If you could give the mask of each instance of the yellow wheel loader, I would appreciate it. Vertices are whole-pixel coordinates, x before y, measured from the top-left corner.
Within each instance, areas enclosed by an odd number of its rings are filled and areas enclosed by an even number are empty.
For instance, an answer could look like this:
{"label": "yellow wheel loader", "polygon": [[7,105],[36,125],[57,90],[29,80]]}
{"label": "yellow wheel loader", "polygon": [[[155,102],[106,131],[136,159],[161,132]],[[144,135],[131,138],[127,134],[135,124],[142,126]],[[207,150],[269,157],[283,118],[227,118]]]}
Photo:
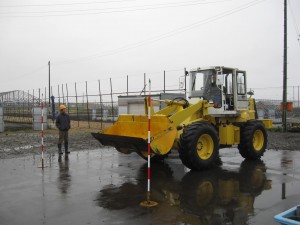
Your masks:
{"label": "yellow wheel loader", "polygon": [[[237,145],[241,156],[247,159],[259,159],[265,152],[267,145],[267,137],[266,128],[272,128],[272,121],[268,119],[258,121],[254,98],[247,98],[247,91],[246,72],[235,68],[223,67],[196,68],[189,72],[189,93],[188,100],[183,98],[177,98],[173,100],[163,100],[168,106],[154,113],[152,102],[151,104],[151,135],[150,139],[151,153],[151,159],[163,159],[173,149],[178,149],[180,158],[185,166],[193,170],[202,170],[213,166],[218,158],[218,152],[220,148],[229,147]],[[120,115],[116,123],[107,129],[92,134],[102,145],[115,147],[119,152],[127,154],[135,152],[143,158],[147,158],[148,120],[147,97],[145,100],[145,115]]]}

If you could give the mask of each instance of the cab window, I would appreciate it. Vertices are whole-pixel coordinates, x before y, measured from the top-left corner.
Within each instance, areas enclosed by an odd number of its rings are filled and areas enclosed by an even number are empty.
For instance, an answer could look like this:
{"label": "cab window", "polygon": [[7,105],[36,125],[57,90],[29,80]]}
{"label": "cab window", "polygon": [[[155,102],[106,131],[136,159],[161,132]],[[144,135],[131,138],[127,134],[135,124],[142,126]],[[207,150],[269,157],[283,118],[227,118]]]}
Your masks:
{"label": "cab window", "polygon": [[246,89],[245,74],[242,72],[238,72],[237,75],[237,94],[241,95],[245,95],[246,93]]}

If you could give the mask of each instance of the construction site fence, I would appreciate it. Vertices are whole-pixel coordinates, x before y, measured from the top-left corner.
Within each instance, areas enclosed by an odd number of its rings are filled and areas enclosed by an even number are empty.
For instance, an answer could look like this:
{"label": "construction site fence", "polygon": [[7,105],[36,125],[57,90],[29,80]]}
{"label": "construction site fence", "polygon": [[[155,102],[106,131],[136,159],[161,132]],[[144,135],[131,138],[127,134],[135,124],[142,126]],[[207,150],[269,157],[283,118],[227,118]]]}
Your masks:
{"label": "construction site fence", "polygon": [[[47,110],[47,115],[45,115],[49,124],[53,125],[56,117],[59,112],[59,105],[63,104],[67,106],[67,112],[70,116],[73,122],[72,127],[93,127],[95,123],[98,129],[103,129],[108,124],[114,123],[118,119],[119,111],[118,98],[121,96],[129,96],[142,97],[148,95],[151,79],[151,95],[157,95],[169,93],[176,94],[183,96],[188,96],[188,85],[186,81],[186,72],[184,68],[180,70],[166,71],[149,75],[145,73],[140,76],[126,76],[93,81],[78,82],[54,85],[40,89],[28,90],[18,90],[5,93],[0,96],[0,105],[3,109],[3,121],[7,123],[33,124],[33,111],[35,107],[41,107],[42,101]],[[282,124],[282,119],[281,100],[267,99],[258,98],[256,101],[257,114],[260,119],[267,118],[272,119],[274,124]],[[299,87],[288,88],[288,93],[293,93],[289,96],[288,103],[292,106],[292,110],[287,113],[287,118],[300,118],[299,101]],[[274,96],[279,95],[282,91],[281,87],[269,90]],[[261,89],[255,90],[257,94]],[[265,91],[269,89],[267,88],[263,90]]]}
{"label": "construction site fence", "polygon": [[104,79],[93,81],[78,82],[53,85],[43,88],[31,90],[18,90],[5,93],[0,96],[0,107],[3,106],[3,118],[4,122],[11,123],[29,124],[33,123],[33,111],[35,107],[40,107],[43,101],[44,106],[48,108],[47,118],[50,124],[54,121],[59,112],[59,105],[64,104],[67,108],[67,112],[70,116],[73,122],[73,127],[92,126],[92,122],[100,124],[100,129],[103,129],[107,123],[113,123],[117,120],[118,114],[118,96],[143,96],[147,95],[151,86],[151,94],[170,93],[177,93],[186,94],[186,74],[185,69],[179,69],[160,72],[149,75],[145,73],[140,76],[124,76],[112,79],[113,78]]}
{"label": "construction site fence", "polygon": [[[93,102],[79,103],[69,103],[68,106],[67,111],[73,121],[72,128],[79,127],[88,128],[95,127],[99,129],[105,128],[107,124],[113,123],[117,120],[119,112],[118,111],[118,101],[114,101],[107,103],[97,103]],[[31,103],[27,104],[23,103],[6,103],[2,105],[3,109],[3,122],[26,124],[33,124],[33,119],[34,109],[40,105]],[[258,117],[260,119],[272,119],[274,124],[282,124],[282,112],[281,101],[277,100],[261,99],[256,99],[256,105]],[[44,117],[48,119],[49,127],[54,127],[55,119],[58,113],[58,110],[55,110],[53,117],[52,106],[48,107],[48,113]],[[300,117],[300,107],[294,107],[293,103],[293,108],[287,112],[287,119],[288,121],[294,118],[299,119]],[[54,107],[57,109],[59,103]],[[290,104],[294,102],[289,102]]]}

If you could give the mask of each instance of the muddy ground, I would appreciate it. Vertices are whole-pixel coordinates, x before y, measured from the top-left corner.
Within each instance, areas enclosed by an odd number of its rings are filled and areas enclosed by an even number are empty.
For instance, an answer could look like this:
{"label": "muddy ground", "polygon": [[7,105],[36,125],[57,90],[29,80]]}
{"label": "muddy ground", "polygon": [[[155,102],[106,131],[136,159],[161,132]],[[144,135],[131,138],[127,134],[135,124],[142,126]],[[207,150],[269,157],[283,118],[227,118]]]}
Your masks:
{"label": "muddy ground", "polygon": [[[7,132],[0,133],[0,158],[10,158],[19,155],[35,154],[40,154],[42,150],[41,132],[35,132],[28,130],[24,131]],[[92,137],[91,132],[95,132],[97,131],[84,129],[80,131],[78,130],[70,130],[69,135],[69,145],[70,151],[87,150],[96,149],[100,147],[100,143]],[[56,152],[57,150],[58,131],[54,130],[48,130],[44,132],[44,151],[47,153],[51,152],[52,153]]]}
{"label": "muddy ground", "polygon": [[[22,155],[33,154],[41,154],[41,132],[34,132],[30,130],[22,130],[20,131],[6,132],[0,133],[0,158],[9,158]],[[71,130],[70,129],[69,140],[70,151],[88,150],[95,149],[101,147],[100,143],[92,137],[91,132],[97,132],[97,130],[89,129],[75,129]],[[281,150],[300,150],[300,133],[288,133],[272,132],[268,132],[268,149]],[[49,152],[53,153],[57,151],[57,144],[58,135],[56,130],[46,130],[44,136],[44,140],[45,152],[49,153]]]}

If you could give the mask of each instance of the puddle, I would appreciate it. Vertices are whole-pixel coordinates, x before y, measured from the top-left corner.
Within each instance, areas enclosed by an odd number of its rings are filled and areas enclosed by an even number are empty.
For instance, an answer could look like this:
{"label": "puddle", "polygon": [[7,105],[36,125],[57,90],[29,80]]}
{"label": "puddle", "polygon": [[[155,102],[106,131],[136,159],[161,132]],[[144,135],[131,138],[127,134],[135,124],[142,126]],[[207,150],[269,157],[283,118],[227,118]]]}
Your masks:
{"label": "puddle", "polygon": [[151,200],[158,202],[158,206],[151,208],[140,207],[140,203],[146,200],[147,178],[147,163],[136,155],[121,155],[110,149],[100,150],[72,152],[67,159],[53,154],[45,157],[47,166],[43,171],[37,167],[39,157],[24,157],[0,160],[0,215],[1,219],[0,224],[142,224],[192,224],[276,224],[272,217],[280,212],[284,211],[300,202],[299,190],[300,186],[299,166],[296,162],[300,161],[300,152],[267,151],[262,161],[246,161],[229,149],[221,153],[222,165],[214,169],[200,172],[188,171],[174,155],[164,163],[156,164],[151,164]]}

